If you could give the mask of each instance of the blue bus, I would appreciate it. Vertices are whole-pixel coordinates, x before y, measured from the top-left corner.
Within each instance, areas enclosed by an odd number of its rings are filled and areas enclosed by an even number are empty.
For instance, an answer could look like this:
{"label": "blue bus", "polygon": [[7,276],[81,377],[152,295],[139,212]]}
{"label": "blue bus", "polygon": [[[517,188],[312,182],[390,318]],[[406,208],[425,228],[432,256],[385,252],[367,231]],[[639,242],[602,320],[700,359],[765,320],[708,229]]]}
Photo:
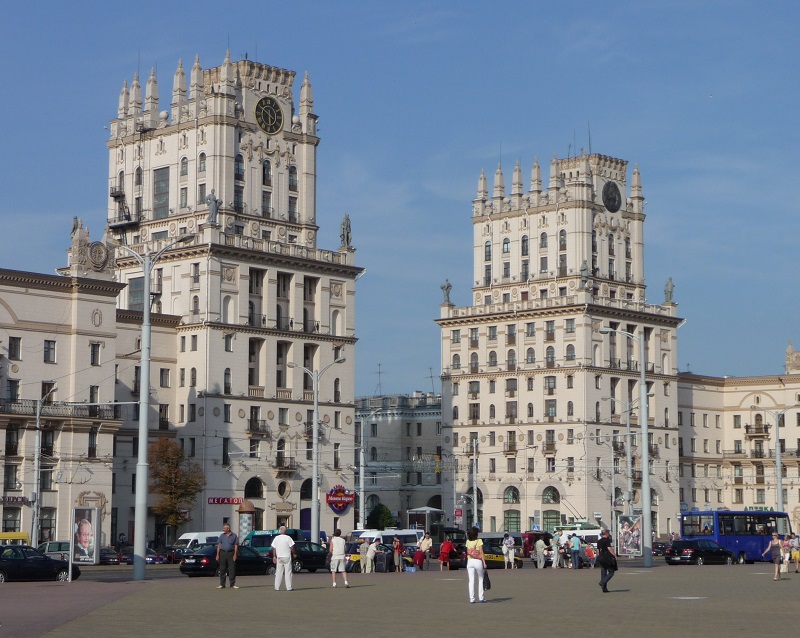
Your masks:
{"label": "blue bus", "polygon": [[783,538],[792,533],[788,513],[762,510],[742,511],[716,510],[714,511],[690,511],[681,513],[681,538],[690,540],[699,539],[711,539],[733,552],[739,564],[771,559],[761,556],[771,539],[771,534],[776,531]]}

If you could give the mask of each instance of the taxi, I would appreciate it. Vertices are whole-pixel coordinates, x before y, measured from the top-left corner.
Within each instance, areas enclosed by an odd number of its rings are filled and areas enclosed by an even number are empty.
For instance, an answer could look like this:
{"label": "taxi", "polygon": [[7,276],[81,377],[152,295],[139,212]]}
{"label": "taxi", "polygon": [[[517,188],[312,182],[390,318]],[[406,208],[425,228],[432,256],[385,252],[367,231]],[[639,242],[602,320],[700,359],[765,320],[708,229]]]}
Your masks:
{"label": "taxi", "polygon": [[[485,539],[483,542],[483,550],[487,568],[496,568],[503,569],[505,566],[505,559],[502,550],[502,539]],[[515,550],[514,565],[518,568],[522,568],[524,563],[522,559]]]}

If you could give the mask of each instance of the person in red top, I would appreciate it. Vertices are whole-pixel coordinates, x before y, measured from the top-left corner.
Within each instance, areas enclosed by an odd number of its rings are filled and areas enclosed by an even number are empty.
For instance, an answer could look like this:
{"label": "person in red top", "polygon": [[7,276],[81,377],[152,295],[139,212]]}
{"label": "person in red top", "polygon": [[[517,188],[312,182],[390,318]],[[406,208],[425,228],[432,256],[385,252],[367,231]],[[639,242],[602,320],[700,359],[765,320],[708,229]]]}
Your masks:
{"label": "person in red top", "polygon": [[405,550],[403,543],[401,542],[399,538],[395,536],[393,541],[394,563],[395,572],[402,572],[403,568],[403,557]]}
{"label": "person in red top", "polygon": [[449,571],[450,566],[450,558],[451,552],[455,550],[455,547],[446,535],[444,542],[441,544],[439,557],[440,563],[440,571],[443,571],[446,565]]}

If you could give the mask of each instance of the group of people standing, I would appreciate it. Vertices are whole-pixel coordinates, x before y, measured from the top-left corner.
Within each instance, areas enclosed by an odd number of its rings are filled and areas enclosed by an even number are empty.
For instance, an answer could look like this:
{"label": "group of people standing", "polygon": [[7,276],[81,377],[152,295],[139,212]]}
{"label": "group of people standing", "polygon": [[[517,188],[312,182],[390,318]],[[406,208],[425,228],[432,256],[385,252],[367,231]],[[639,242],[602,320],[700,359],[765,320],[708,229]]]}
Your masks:
{"label": "group of people standing", "polygon": [[761,556],[766,556],[769,552],[771,561],[775,564],[775,573],[773,579],[777,581],[782,579],[781,573],[788,573],[790,562],[794,560],[795,573],[800,573],[800,539],[793,532],[789,536],[781,540],[778,532],[772,532],[772,538]]}

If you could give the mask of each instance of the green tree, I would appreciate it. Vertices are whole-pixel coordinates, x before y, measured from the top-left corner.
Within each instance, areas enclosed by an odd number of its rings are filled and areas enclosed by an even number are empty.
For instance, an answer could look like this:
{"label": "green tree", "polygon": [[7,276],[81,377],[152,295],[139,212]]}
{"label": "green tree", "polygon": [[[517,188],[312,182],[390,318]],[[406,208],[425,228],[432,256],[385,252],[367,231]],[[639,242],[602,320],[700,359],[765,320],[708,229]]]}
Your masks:
{"label": "green tree", "polygon": [[366,524],[368,529],[376,529],[381,530],[394,525],[394,518],[386,505],[380,503],[370,511],[367,517]]}
{"label": "green tree", "polygon": [[167,525],[177,527],[185,522],[185,511],[191,508],[195,502],[197,495],[205,485],[205,478],[200,465],[186,458],[180,445],[173,439],[161,438],[149,445],[150,492],[155,496],[153,511],[165,521]]}

